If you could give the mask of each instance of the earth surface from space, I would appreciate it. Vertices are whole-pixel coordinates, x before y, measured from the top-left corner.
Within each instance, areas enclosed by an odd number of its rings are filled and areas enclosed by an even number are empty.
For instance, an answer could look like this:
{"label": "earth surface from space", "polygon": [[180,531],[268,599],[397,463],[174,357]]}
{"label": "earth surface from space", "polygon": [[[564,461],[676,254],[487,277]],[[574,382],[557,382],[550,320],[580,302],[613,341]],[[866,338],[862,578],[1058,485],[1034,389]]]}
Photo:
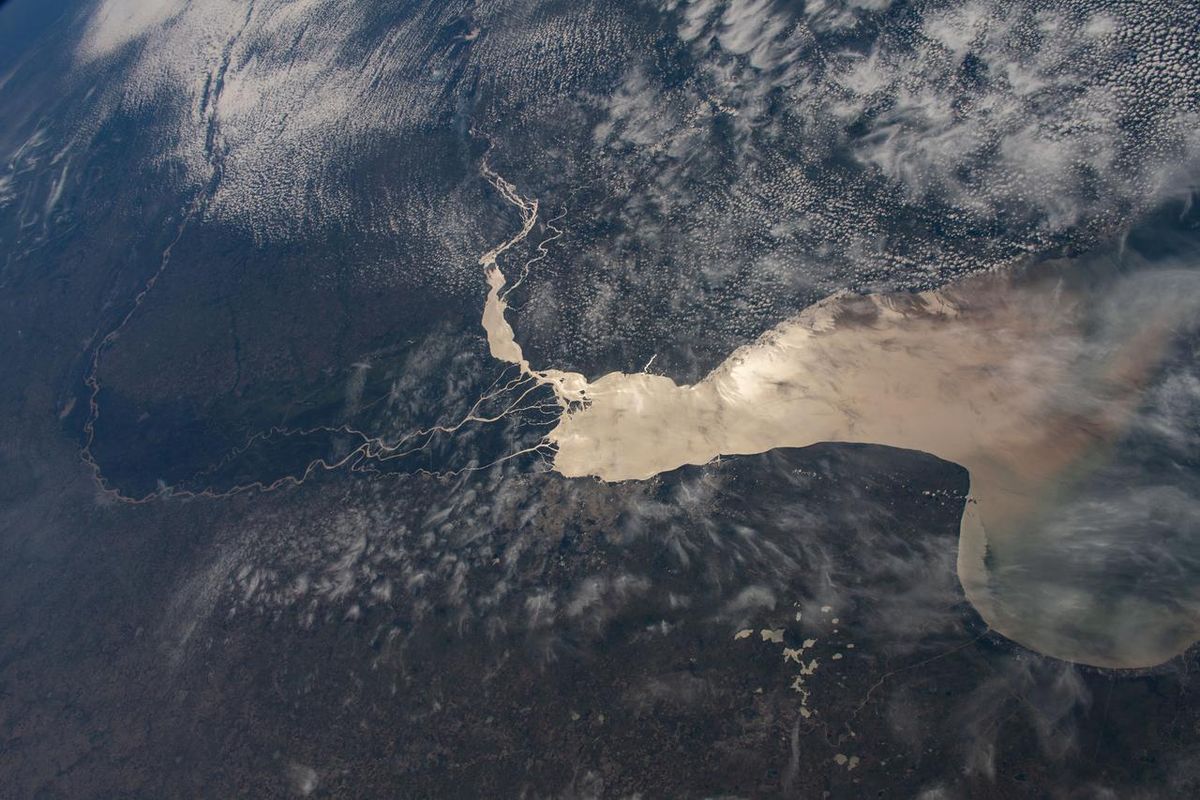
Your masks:
{"label": "earth surface from space", "polygon": [[1194,0],[387,0],[9,0],[0,9],[0,795],[13,798],[446,797],[601,798],[1177,798],[1200,792],[1200,469],[1200,5]]}

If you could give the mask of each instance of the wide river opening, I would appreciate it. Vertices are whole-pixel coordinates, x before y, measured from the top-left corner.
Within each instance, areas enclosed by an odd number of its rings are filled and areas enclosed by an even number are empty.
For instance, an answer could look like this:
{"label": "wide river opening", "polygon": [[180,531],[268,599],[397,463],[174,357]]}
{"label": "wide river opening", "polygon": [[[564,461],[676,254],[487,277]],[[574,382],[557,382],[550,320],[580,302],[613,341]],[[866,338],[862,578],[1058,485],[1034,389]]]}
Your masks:
{"label": "wide river opening", "polygon": [[696,384],[680,385],[661,375],[614,372],[591,380],[579,373],[531,367],[506,318],[506,278],[496,260],[530,233],[537,219],[537,202],[521,198],[515,187],[485,166],[483,176],[522,213],[522,231],[480,258],[489,286],[482,322],[492,355],[553,390],[563,411],[547,439],[555,450],[553,469],[567,477],[593,476],[605,481],[644,480],[682,466],[705,464],[722,455],[750,454],[827,442],[865,443],[920,450],[963,465],[970,473],[970,497],[960,528],[958,575],[968,598],[991,628],[1032,649],[1068,661],[1113,668],[1146,668],[1169,660],[1200,638],[1196,614],[1187,604],[1153,602],[1140,596],[1043,585],[1032,587],[1020,577],[1023,554],[1047,534],[1046,523],[1122,433],[1177,330],[1200,311],[1200,276],[1184,269],[1127,273],[1116,266],[1059,262],[971,277],[939,290],[913,293],[831,295],[739,349]]}

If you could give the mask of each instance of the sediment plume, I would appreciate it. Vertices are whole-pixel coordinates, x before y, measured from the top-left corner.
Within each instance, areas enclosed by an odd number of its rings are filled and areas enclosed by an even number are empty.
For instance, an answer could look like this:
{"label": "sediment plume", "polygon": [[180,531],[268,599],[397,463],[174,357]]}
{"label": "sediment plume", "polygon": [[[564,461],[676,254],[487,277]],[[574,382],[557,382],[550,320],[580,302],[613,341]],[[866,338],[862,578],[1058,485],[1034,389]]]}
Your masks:
{"label": "sediment plume", "polygon": [[[505,278],[495,259],[519,237],[483,257],[490,289],[483,318],[492,354],[554,390],[563,414],[546,439],[554,447],[553,469],[567,477],[593,476],[605,481],[640,480],[686,465],[703,465],[723,455],[750,454],[827,442],[868,443],[923,451],[962,465],[970,472],[970,496],[961,527],[958,573],[967,596],[991,628],[1040,652],[1067,660],[1107,667],[1148,667],[1171,658],[1200,637],[1200,626],[1193,619],[1147,620],[1147,628],[1115,649],[1110,637],[1088,635],[1087,626],[1043,625],[1015,608],[994,576],[1019,558],[1022,546],[1042,534],[1043,523],[1125,430],[1146,385],[1157,372],[1175,330],[1200,312],[1200,276],[1186,270],[1124,273],[1114,264],[1049,263],[971,277],[941,289],[919,293],[837,294],[819,302],[734,353],[698,383],[682,386],[659,374],[614,372],[589,381],[583,374],[531,368],[505,318]],[[535,222],[537,206],[489,170],[484,175],[523,212],[523,239]]]}

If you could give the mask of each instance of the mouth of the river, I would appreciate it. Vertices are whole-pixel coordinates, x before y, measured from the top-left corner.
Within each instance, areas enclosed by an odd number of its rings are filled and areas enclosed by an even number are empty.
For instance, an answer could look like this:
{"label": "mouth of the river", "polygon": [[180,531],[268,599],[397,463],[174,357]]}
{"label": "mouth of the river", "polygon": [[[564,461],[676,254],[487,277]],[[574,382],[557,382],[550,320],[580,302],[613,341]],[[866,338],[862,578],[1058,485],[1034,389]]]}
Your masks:
{"label": "mouth of the river", "polygon": [[[1188,270],[1121,271],[1058,262],[971,277],[926,293],[832,295],[737,350],[698,383],[683,386],[662,375],[614,372],[590,381],[582,374],[531,368],[506,319],[505,280],[496,258],[531,230],[538,207],[485,167],[485,175],[522,213],[525,224],[519,236],[482,256],[490,288],[482,320],[493,355],[554,390],[563,412],[547,440],[555,449],[553,468],[566,477],[592,476],[605,481],[643,480],[685,465],[703,465],[718,457],[832,442],[875,444],[924,451],[968,468],[971,490],[960,531],[958,572],[965,594],[993,630],[1051,657],[1107,668],[1149,668],[1174,657],[1200,638],[1200,625],[1185,605],[1112,595],[1102,587],[1031,590],[1019,577],[1025,551],[1046,534],[1045,521],[1104,459],[1113,442],[1125,431],[1149,381],[1157,374],[1176,330],[1200,313],[1200,275]],[[1029,597],[1042,596],[1043,607],[1030,609]]]}

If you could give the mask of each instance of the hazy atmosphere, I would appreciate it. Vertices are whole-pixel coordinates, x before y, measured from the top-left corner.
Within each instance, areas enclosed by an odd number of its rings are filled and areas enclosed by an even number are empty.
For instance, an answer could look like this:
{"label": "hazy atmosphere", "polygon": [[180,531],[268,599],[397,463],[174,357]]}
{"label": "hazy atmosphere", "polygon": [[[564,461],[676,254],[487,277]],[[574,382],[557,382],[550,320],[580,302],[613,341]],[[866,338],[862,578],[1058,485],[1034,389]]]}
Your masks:
{"label": "hazy atmosphere", "polygon": [[1200,701],[1189,673],[1200,655],[1200,27],[1198,2],[845,0],[387,2],[299,0],[6,0],[0,9],[0,587],[0,796],[19,798],[317,797],[728,798],[1177,798],[1200,794]]}

